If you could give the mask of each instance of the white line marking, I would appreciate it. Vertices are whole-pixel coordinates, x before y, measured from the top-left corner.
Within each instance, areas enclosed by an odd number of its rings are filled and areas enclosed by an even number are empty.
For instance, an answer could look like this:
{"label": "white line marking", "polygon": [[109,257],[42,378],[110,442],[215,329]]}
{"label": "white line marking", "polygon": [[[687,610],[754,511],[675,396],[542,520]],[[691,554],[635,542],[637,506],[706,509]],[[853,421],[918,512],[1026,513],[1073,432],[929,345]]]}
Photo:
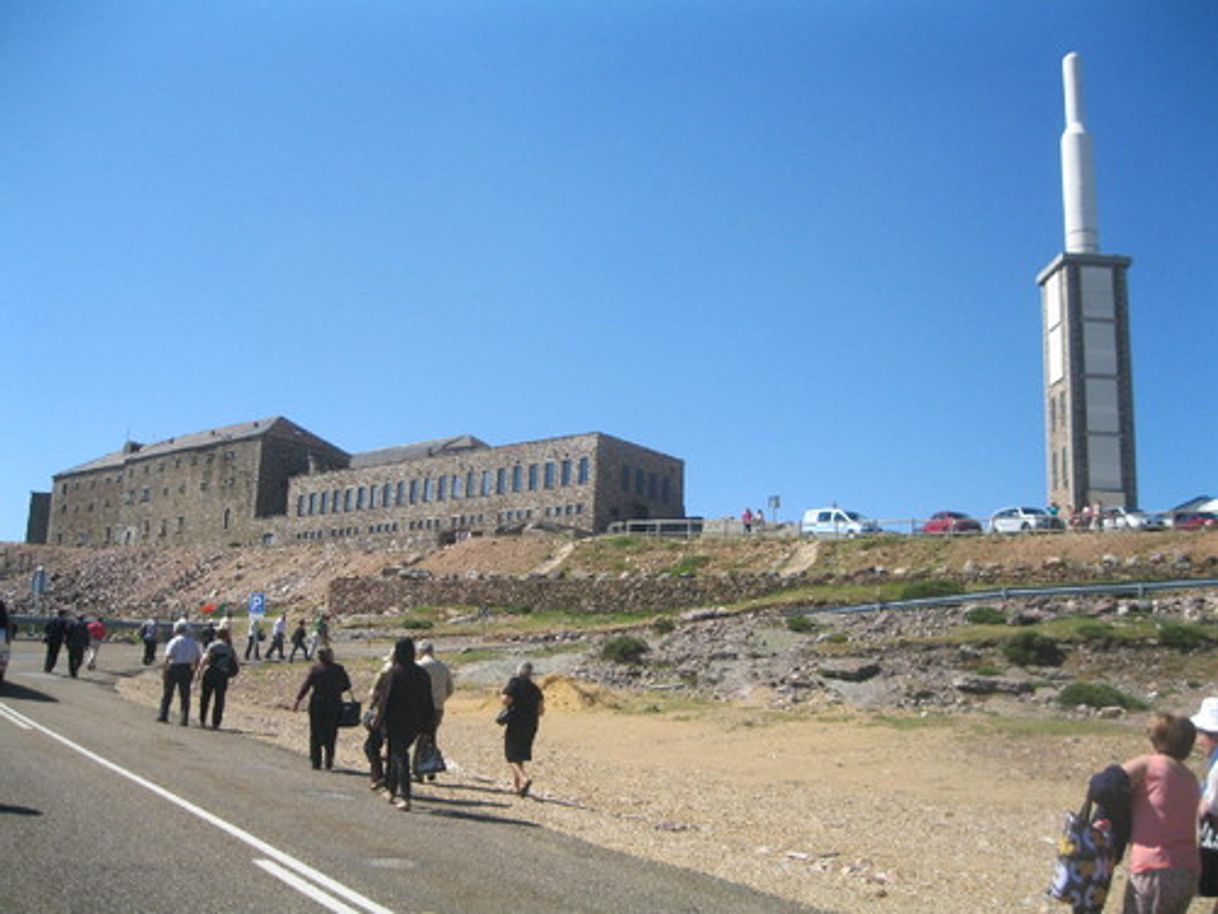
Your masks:
{"label": "white line marking", "polygon": [[33,728],[27,724],[10,711],[8,708],[0,703],[0,716],[22,729],[29,730]]}
{"label": "white line marking", "polygon": [[102,766],[131,781],[251,846],[261,853],[361,908],[369,914],[394,914],[391,910],[382,906],[286,853],[201,807],[130,771],[55,732],[1,702],[1,710]]}
{"label": "white line marking", "polygon": [[346,905],[337,899],[296,875],[273,862],[265,859],[255,859],[253,863],[319,904],[338,914],[361,914],[357,910]]}

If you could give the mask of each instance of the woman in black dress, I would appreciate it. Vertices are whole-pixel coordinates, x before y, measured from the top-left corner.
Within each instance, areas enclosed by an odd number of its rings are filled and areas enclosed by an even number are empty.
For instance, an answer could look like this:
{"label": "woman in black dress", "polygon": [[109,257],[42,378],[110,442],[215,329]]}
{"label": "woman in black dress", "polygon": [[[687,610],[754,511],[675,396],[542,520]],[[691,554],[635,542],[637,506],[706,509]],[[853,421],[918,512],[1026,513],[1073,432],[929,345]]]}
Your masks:
{"label": "woman in black dress", "polygon": [[310,670],[296,697],[293,710],[297,710],[305,695],[312,691],[309,703],[310,743],[310,759],[314,769],[321,768],[323,761],[326,769],[332,769],[342,694],[351,688],[351,682],[344,667],[334,661],[332,649],[324,648],[317,652],[317,662]]}
{"label": "woman in black dress", "polygon": [[532,746],[538,727],[539,719],[544,713],[544,698],[542,692],[532,680],[533,666],[526,660],[517,667],[516,675],[509,680],[502,693],[502,703],[509,713],[505,731],[505,757],[512,771],[514,791],[521,797],[527,796],[532,784],[523,763],[532,760]]}

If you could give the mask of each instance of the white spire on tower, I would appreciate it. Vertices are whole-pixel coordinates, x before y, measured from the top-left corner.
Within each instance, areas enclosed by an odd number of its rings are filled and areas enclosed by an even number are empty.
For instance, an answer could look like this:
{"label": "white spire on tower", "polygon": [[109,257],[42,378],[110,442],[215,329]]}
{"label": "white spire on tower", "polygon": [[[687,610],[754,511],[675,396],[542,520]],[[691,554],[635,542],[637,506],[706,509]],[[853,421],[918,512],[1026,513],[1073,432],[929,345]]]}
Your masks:
{"label": "white spire on tower", "polygon": [[1091,140],[1084,124],[1081,61],[1077,53],[1071,52],[1064,57],[1062,62],[1066,125],[1061,137],[1060,145],[1062,172],[1065,247],[1066,253],[1099,253],[1099,236],[1096,210]]}

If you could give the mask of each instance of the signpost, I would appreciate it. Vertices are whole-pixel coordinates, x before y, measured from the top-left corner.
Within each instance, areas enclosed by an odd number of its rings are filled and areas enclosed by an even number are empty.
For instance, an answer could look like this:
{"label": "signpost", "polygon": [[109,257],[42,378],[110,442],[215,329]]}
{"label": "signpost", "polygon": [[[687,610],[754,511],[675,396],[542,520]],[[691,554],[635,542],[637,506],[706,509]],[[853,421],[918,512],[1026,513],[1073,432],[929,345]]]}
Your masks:
{"label": "signpost", "polygon": [[264,617],[266,606],[265,592],[254,592],[250,594],[248,602],[248,614],[252,617]]}
{"label": "signpost", "polygon": [[31,590],[34,600],[34,614],[39,616],[41,599],[46,590],[47,580],[46,572],[43,566],[37,566],[33,574],[31,582]]}

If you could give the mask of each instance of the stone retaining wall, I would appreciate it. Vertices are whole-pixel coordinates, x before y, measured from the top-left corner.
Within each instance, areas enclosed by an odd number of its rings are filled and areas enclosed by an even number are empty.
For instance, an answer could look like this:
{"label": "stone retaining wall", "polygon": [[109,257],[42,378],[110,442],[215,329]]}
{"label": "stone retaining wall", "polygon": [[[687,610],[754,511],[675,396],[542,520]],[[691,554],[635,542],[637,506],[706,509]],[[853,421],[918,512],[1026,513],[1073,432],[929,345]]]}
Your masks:
{"label": "stone retaining wall", "polygon": [[597,578],[501,577],[418,579],[390,577],[380,578],[339,578],[330,583],[328,604],[333,613],[372,613],[440,605],[455,605],[527,608],[531,610],[604,611],[654,611],[732,603],[769,594],[792,585],[791,580],[772,575],[740,575],[734,576]]}

